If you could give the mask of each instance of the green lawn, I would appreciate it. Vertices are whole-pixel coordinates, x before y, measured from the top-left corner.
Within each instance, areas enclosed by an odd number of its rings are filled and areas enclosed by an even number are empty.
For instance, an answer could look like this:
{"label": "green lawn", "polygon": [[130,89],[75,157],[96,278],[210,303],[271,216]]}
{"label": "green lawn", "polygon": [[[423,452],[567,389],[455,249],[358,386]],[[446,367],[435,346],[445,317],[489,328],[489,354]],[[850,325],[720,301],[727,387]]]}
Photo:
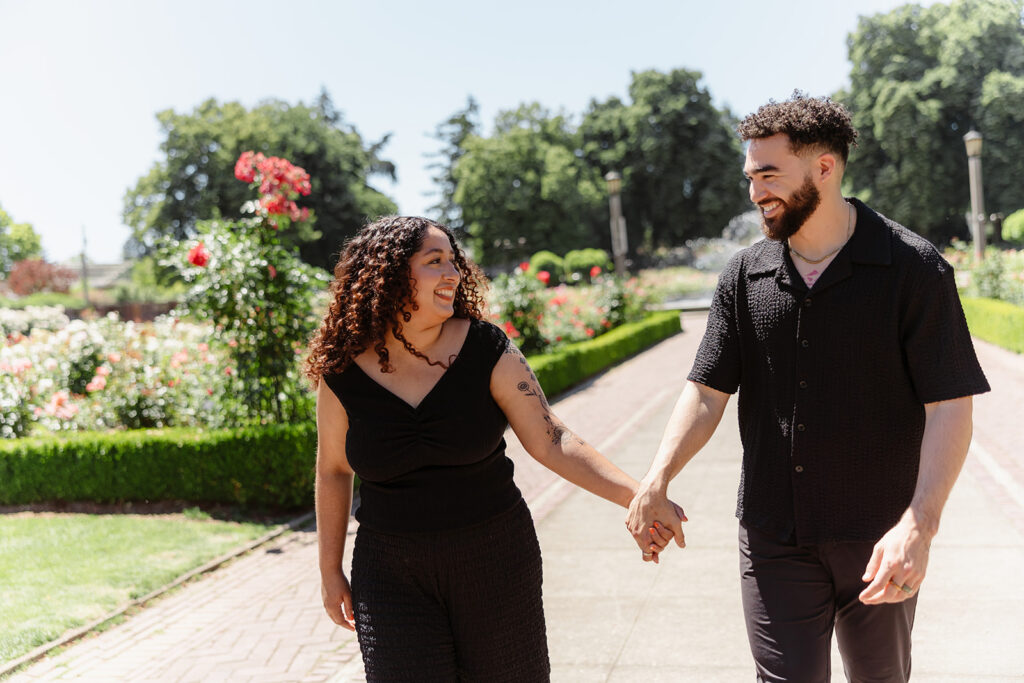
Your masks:
{"label": "green lawn", "polygon": [[216,521],[195,510],[173,515],[16,513],[0,516],[0,662],[9,661],[49,641],[167,583],[182,574],[268,531],[267,524]]}

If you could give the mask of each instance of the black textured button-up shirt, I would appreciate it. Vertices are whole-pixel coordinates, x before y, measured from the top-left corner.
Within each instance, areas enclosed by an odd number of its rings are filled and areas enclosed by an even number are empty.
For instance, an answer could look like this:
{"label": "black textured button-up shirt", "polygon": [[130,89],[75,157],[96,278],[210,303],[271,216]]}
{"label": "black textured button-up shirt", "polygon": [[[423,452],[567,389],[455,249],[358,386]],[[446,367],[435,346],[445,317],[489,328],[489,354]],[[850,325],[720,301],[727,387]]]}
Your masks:
{"label": "black textured button-up shirt", "polygon": [[976,357],[954,283],[953,269],[928,241],[852,199],[858,215],[855,233],[810,289],[805,285],[781,242],[763,240],[734,256],[721,275],[709,315],[707,329],[688,379],[730,394],[739,389],[739,425],[744,453],[737,516],[745,523],[780,539],[809,544],[831,541],[875,541],[896,523],[911,501],[916,483],[925,418],[924,404],[986,392],[989,388]]}

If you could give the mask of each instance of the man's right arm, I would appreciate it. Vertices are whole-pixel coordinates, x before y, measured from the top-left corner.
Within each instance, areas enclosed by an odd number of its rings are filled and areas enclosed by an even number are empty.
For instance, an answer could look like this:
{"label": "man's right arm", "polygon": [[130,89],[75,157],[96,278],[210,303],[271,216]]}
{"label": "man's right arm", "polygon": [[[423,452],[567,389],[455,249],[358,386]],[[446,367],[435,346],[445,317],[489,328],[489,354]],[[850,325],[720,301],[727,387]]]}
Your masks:
{"label": "man's right arm", "polygon": [[685,547],[685,541],[681,522],[667,496],[668,484],[710,439],[721,419],[730,395],[689,380],[676,404],[655,457],[647,473],[641,481],[636,494],[630,504],[626,522],[627,527],[642,550],[646,550],[649,543],[648,532],[656,520],[672,531],[678,546]]}

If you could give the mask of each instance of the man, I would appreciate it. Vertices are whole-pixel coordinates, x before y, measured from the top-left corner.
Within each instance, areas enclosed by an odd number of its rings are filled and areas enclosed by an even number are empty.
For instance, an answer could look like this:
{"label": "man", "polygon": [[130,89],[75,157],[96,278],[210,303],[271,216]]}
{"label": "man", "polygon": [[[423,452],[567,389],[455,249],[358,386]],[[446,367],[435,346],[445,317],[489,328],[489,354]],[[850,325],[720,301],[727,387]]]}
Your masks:
{"label": "man", "polygon": [[972,396],[989,388],[977,361],[955,287],[952,268],[929,242],[840,192],[850,144],[857,138],[847,111],[838,103],[797,93],[787,102],[767,104],[741,122],[738,133],[749,143],[744,166],[752,202],[760,209],[767,238],[735,255],[721,275],[699,351],[654,460],[631,505],[626,524],[642,549],[650,547],[649,529],[656,519],[683,545],[682,528],[665,496],[668,483],[706,443],[719,423],[730,394],[738,390],[743,460],[738,505],[741,585],[748,634],[759,681],[828,681],[831,633],[836,631],[848,679],[855,681],[906,681],[910,674],[910,639],[918,593],[925,578],[931,541],[938,530],[941,511],[965,459],[972,432]]}

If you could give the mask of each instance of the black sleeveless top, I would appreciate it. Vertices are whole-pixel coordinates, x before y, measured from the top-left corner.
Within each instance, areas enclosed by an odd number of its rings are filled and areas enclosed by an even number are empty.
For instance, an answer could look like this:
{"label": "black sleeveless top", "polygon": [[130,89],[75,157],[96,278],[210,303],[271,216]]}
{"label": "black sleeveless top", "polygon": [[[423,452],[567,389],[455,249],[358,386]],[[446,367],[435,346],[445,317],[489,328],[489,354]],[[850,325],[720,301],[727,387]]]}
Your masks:
{"label": "black sleeveless top", "polygon": [[360,479],[360,504],[355,515],[360,524],[376,530],[396,533],[450,530],[479,523],[509,509],[523,497],[513,481],[513,464],[505,454],[504,432],[508,421],[490,394],[491,372],[509,343],[503,331],[487,321],[471,320],[464,344],[453,362],[416,408],[383,387],[353,362],[343,372],[323,377],[347,412],[349,424],[346,440],[346,455],[351,466]]}

